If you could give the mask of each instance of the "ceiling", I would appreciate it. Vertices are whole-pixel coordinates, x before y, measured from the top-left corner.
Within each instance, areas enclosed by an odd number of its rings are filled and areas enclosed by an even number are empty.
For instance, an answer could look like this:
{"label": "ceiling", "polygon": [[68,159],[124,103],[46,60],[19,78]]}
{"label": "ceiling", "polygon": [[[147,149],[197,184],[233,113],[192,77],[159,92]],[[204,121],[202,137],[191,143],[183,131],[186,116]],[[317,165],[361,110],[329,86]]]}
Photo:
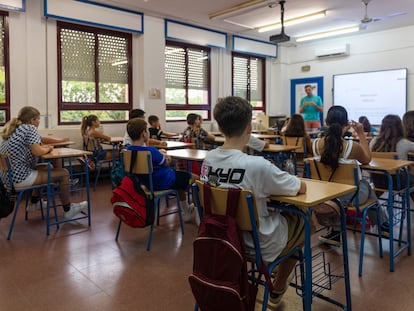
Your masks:
{"label": "ceiling", "polygon": [[[263,25],[280,22],[280,9],[279,0],[193,0],[93,0],[96,2],[141,12],[147,15],[176,20],[225,32],[267,41],[271,35],[280,33],[280,29],[262,33],[258,33],[256,28]],[[359,0],[286,0],[285,6],[285,20],[315,12],[326,10],[326,16],[321,19],[297,25],[285,27],[285,31],[291,38],[292,43],[296,36],[313,32],[326,31],[332,28],[344,27],[359,24],[365,28],[355,34],[360,34],[407,26],[414,25],[414,0],[363,0],[368,2],[368,17],[374,19],[370,23],[362,24],[361,20],[365,15],[365,5]],[[244,3],[246,8],[233,11],[228,14],[210,19],[209,14],[236,6]]]}

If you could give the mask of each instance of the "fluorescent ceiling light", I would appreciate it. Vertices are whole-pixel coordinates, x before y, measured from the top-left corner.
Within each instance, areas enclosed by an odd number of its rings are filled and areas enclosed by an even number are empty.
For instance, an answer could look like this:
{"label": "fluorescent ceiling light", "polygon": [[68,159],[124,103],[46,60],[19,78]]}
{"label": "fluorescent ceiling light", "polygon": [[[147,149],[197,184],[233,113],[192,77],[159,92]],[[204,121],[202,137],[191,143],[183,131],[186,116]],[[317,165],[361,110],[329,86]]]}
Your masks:
{"label": "fluorescent ceiling light", "polygon": [[121,61],[117,61],[111,64],[112,66],[116,66],[124,64],[126,64],[129,62],[126,60],[119,60]]}
{"label": "fluorescent ceiling light", "polygon": [[333,29],[328,31],[316,33],[307,34],[305,35],[296,37],[296,42],[301,42],[306,41],[323,38],[333,36],[350,33],[355,32],[360,30],[360,29],[359,25],[354,25],[356,26],[353,26],[342,28]]}
{"label": "fluorescent ceiling light", "polygon": [[242,12],[247,11],[253,10],[258,7],[267,6],[267,1],[269,0],[250,0],[221,10],[208,14],[210,19],[221,18],[228,17],[241,14]]}
{"label": "fluorescent ceiling light", "polygon": [[[322,18],[326,16],[326,10],[318,12],[290,19],[285,20],[284,22],[284,26],[289,26],[303,23]],[[276,23],[259,27],[258,30],[259,33],[277,29],[281,28],[281,24],[282,23],[278,22]]]}

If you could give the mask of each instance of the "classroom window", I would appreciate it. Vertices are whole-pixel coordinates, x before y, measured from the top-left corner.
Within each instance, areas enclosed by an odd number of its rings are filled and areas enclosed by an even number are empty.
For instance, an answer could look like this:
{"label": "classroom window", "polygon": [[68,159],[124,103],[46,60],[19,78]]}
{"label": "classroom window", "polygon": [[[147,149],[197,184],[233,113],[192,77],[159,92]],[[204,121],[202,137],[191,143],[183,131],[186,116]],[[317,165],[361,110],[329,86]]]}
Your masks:
{"label": "classroom window", "polygon": [[84,26],[58,22],[57,26],[58,32],[58,85],[59,124],[66,124],[79,123],[84,115],[93,113],[97,115],[102,122],[121,122],[128,119],[128,112],[132,107],[132,38],[131,34]]}
{"label": "classroom window", "polygon": [[165,48],[165,77],[166,87],[165,91],[166,111],[166,121],[179,121],[186,120],[187,113],[197,113],[202,115],[203,119],[210,119],[210,112],[211,108],[210,101],[210,48],[168,41]]}
{"label": "classroom window", "polygon": [[9,44],[8,21],[8,12],[0,12],[0,30],[1,34],[0,39],[0,125],[4,125],[10,118],[10,99],[9,58]]}
{"label": "classroom window", "polygon": [[236,53],[232,53],[232,92],[233,96],[239,96],[249,101],[256,113],[260,112],[265,112],[265,58]]}

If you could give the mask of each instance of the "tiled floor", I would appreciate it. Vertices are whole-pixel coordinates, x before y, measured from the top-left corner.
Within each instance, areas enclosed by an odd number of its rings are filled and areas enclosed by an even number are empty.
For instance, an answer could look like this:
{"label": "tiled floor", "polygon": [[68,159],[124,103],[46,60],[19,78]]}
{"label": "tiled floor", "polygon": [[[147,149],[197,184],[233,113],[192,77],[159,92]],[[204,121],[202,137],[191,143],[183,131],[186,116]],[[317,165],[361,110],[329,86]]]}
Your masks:
{"label": "tiled floor", "polygon": [[[85,221],[63,224],[59,230],[53,229],[49,238],[45,234],[45,223],[40,218],[40,212],[31,212],[29,221],[24,221],[23,213],[19,215],[11,241],[6,240],[10,219],[1,219],[0,224],[0,310],[20,311],[25,310],[35,311],[40,310],[155,310],[166,310],[171,311],[192,310],[194,303],[187,279],[192,269],[192,241],[197,232],[194,224],[185,224],[185,236],[181,235],[178,222],[174,215],[162,220],[161,226],[155,229],[151,252],[145,250],[148,229],[134,229],[124,226],[121,230],[118,244],[114,240],[117,221],[112,212],[110,202],[111,189],[109,181],[100,181],[96,192],[92,192],[92,225],[89,229]],[[359,234],[348,233],[351,276],[352,306],[353,310],[414,310],[414,259],[405,253],[396,260],[396,271],[392,273],[388,271],[388,252],[382,260],[377,255],[376,240],[372,237],[367,237],[363,277],[357,277]],[[284,302],[270,310],[301,310],[301,304],[293,289],[289,289]],[[315,298],[312,310],[333,310],[339,309]],[[337,282],[331,294],[337,297],[343,297],[343,288]]]}

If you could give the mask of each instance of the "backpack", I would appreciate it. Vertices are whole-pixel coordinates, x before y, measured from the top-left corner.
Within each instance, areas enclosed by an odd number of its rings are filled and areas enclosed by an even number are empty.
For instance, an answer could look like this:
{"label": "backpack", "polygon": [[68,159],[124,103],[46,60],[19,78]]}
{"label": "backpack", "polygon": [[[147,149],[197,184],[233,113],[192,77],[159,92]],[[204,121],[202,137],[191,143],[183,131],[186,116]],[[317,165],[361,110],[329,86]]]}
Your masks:
{"label": "backpack", "polygon": [[11,214],[13,212],[15,203],[14,200],[14,195],[13,197],[14,190],[12,190],[12,193],[9,193],[3,184],[0,181],[0,218],[4,218]]}
{"label": "backpack", "polygon": [[[154,224],[154,202],[152,197],[148,197],[140,185],[142,185],[139,179],[136,175],[130,174],[123,177],[119,186],[114,189],[111,199],[114,214],[122,221],[126,224],[132,227],[143,227]],[[132,172],[132,168],[136,160],[137,155],[137,151],[133,151],[132,154],[131,162],[129,171]]]}
{"label": "backpack", "polygon": [[227,201],[227,208],[226,215],[217,215],[211,214],[210,198],[211,190],[209,184],[204,184],[204,206],[205,212],[202,218],[198,233],[193,245],[194,258],[193,265],[193,272],[189,277],[189,282],[194,296],[201,310],[206,311],[222,311],[226,310],[239,311],[249,311],[254,310],[257,291],[257,284],[250,284],[247,268],[247,261],[245,255],[245,247],[242,233],[238,226],[235,218],[237,210],[240,193],[240,189],[229,189]]}

